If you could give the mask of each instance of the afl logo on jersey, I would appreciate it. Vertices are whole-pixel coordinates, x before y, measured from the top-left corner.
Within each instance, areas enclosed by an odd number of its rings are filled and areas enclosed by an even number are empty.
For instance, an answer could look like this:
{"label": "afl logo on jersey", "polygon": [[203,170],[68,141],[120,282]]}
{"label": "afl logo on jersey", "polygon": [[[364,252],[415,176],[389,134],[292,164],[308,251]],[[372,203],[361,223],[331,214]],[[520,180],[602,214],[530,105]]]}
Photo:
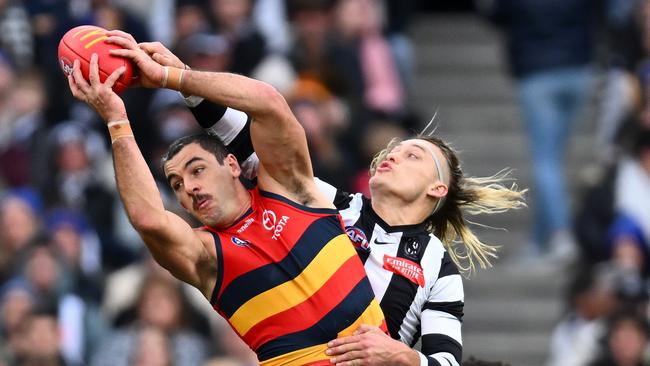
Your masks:
{"label": "afl logo on jersey", "polygon": [[370,251],[369,243],[366,236],[364,232],[358,228],[353,226],[346,227],[346,232],[354,246],[358,250],[368,252]]}
{"label": "afl logo on jersey", "polygon": [[251,244],[250,241],[241,239],[233,236],[232,238],[231,236],[231,242],[237,246],[240,247],[247,247]]}

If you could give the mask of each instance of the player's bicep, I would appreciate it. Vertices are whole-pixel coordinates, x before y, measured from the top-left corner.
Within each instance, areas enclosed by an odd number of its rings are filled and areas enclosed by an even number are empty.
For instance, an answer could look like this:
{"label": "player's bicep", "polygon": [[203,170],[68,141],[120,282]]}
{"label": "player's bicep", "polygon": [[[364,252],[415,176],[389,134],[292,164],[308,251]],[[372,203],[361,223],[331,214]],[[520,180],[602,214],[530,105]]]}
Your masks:
{"label": "player's bicep", "polygon": [[203,292],[209,289],[212,276],[216,269],[215,253],[208,250],[211,246],[209,242],[213,240],[209,234],[193,230],[188,223],[175,214],[168,211],[166,213],[167,219],[164,226],[159,230],[148,232],[141,232],[140,235],[150,250],[155,260],[179,279],[196,287]]}
{"label": "player's bicep", "polygon": [[269,115],[257,115],[251,122],[251,138],[254,149],[258,156],[261,164],[273,179],[289,190],[293,190],[296,184],[313,186],[313,173],[307,143],[305,131],[296,119],[283,97],[277,93],[268,92],[268,97],[273,100],[269,102]]}

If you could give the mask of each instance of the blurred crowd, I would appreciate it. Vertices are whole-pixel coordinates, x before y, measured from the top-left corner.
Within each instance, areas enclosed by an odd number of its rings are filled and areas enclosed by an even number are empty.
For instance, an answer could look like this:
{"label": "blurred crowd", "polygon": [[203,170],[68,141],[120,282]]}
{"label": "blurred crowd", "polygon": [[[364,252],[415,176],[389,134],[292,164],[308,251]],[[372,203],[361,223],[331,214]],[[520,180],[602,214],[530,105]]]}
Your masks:
{"label": "blurred crowd", "polygon": [[[197,291],[179,283],[152,260],[140,239],[130,225],[115,190],[108,134],[96,115],[72,97],[57,61],[57,44],[67,30],[85,23],[130,32],[139,41],[161,41],[193,69],[236,72],[269,82],[284,94],[307,132],[316,175],[344,189],[365,191],[371,154],[393,136],[404,135],[414,120],[406,98],[413,75],[411,43],[406,32],[415,1],[335,0],[0,0],[0,365],[180,365],[256,365],[255,356],[209,306]],[[182,214],[161,174],[160,157],[172,140],[200,129],[178,93],[164,90],[128,89],[123,95],[138,142],[158,181],[169,208]]]}
{"label": "blurred crowd", "polygon": [[[530,150],[532,175],[531,206],[534,218],[528,257],[543,258],[543,265],[558,269],[557,276],[571,276],[566,293],[566,311],[553,331],[547,365],[552,366],[627,366],[650,365],[650,281],[650,2],[645,0],[548,0],[543,2],[532,0],[486,0],[477,2],[478,9],[502,31],[506,58],[515,86]],[[569,177],[582,175],[566,173],[567,151],[576,122],[586,115],[596,120],[590,124],[596,126],[592,166],[596,168],[576,197],[569,194]],[[596,113],[584,114],[587,105]],[[567,267],[557,267],[558,263],[571,264]]]}
{"label": "blurred crowd", "polygon": [[[367,192],[368,163],[391,137],[402,137],[423,127],[409,101],[415,76],[413,47],[407,31],[418,1],[414,0],[0,0],[0,365],[172,365],[239,366],[256,364],[255,356],[213,312],[197,291],[176,281],[152,260],[123,212],[114,184],[108,136],[94,112],[72,98],[56,57],[59,39],[73,26],[88,24],[128,31],[139,41],[161,41],[193,69],[236,72],[265,81],[282,91],[306,132],[316,175],[338,187],[354,192]],[[643,0],[476,0],[476,8],[502,31],[509,69],[516,84],[531,153],[533,180],[531,206],[536,214],[529,254],[534,257],[575,258],[581,264],[572,267],[566,313],[552,335],[549,365],[650,365],[650,127],[650,2]],[[123,95],[137,139],[170,209],[184,216],[169,191],[158,162],[170,141],[200,129],[178,93],[162,90],[127,89]],[[578,198],[567,195],[563,163],[572,128],[588,100],[596,100],[597,138],[594,163],[600,173],[594,176]]]}

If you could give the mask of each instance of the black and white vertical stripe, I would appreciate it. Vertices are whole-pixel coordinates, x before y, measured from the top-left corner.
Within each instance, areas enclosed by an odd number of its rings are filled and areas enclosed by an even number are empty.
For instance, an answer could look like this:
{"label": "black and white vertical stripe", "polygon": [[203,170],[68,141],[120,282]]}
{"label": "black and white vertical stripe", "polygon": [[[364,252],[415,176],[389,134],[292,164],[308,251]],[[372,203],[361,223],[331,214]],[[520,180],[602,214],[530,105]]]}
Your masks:
{"label": "black and white vertical stripe", "polygon": [[[316,178],[317,186],[338,208],[346,227],[355,227],[365,233],[370,250],[359,252],[374,292],[386,317],[388,328],[392,337],[412,346],[421,340],[421,365],[459,366],[462,358],[462,344],[461,329],[464,301],[462,278],[439,239],[427,232],[424,225],[389,226],[373,211],[369,200],[358,194],[349,195]],[[188,103],[196,118],[206,131],[219,136],[238,159],[249,179],[254,177],[257,170],[258,160],[252,148],[250,137],[250,121],[247,115],[238,111],[198,100],[198,103]],[[402,276],[384,268],[384,256],[408,259],[422,266],[425,283],[423,287]],[[407,249],[414,242],[418,242],[418,249],[407,254]]]}
{"label": "black and white vertical stripe", "polygon": [[[334,201],[341,214],[346,227],[353,226],[365,232],[371,251],[360,253],[362,259],[374,292],[386,317],[391,336],[413,346],[421,339],[421,364],[436,365],[459,365],[462,358],[462,342],[461,329],[464,301],[462,278],[457,268],[439,240],[428,233],[423,225],[389,226],[373,211],[369,201],[360,194],[348,195],[334,189],[326,187],[326,183],[318,182],[323,192],[329,193],[329,198]],[[423,270],[426,286],[421,287],[408,279],[384,268],[384,255],[408,259],[420,264]],[[416,239],[420,244],[417,256],[409,255],[405,252],[408,242]]]}

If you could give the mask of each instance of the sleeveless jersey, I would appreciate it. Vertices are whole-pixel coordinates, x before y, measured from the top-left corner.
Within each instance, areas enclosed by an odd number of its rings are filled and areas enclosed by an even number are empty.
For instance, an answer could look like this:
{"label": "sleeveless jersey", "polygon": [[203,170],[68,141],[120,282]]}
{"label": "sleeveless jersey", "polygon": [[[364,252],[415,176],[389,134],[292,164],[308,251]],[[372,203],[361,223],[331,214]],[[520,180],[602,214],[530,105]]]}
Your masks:
{"label": "sleeveless jersey", "polygon": [[248,212],[228,229],[219,231],[206,226],[215,239],[218,262],[217,281],[211,299],[212,307],[226,319],[241,338],[256,352],[261,365],[330,365],[328,356],[324,353],[328,341],[341,336],[350,335],[362,324],[374,324],[386,330],[383,314],[375,298],[361,262],[344,231],[340,217],[335,209],[314,209],[293,202],[279,195],[253,188],[251,192],[252,204]]}

